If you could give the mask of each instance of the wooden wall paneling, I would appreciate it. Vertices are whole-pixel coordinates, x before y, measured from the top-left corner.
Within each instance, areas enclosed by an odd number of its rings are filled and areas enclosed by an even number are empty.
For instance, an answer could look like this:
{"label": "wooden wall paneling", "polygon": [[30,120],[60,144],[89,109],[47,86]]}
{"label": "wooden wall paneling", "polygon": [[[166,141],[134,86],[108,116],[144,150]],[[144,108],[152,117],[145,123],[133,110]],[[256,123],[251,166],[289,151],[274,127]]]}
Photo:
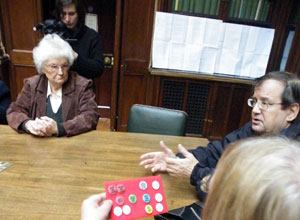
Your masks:
{"label": "wooden wall paneling", "polygon": [[244,104],[241,113],[240,123],[238,127],[242,127],[243,125],[251,120],[251,114],[252,108],[248,106],[247,101],[252,95],[252,91],[253,89],[252,85],[248,85],[247,87],[245,84],[245,89],[246,89],[243,102]]}
{"label": "wooden wall paneling", "polygon": [[251,85],[247,85],[230,83],[215,83],[213,92],[212,97],[212,106],[210,110],[209,123],[210,129],[206,130],[205,136],[211,140],[221,140],[224,136],[240,127],[250,120],[250,116],[251,110],[247,104],[247,100],[251,94]]}
{"label": "wooden wall paneling", "polygon": [[21,1],[15,0],[1,0],[1,9],[3,22],[5,41],[5,46],[8,53],[10,57],[10,86],[11,90],[12,100],[15,100],[22,87],[19,82],[23,82],[24,77],[35,75],[36,71],[32,59],[32,50],[37,43],[40,36],[39,34],[34,32],[33,29],[34,26],[41,22],[41,5],[39,0],[25,0]]}
{"label": "wooden wall paneling", "polygon": [[[143,78],[145,77],[131,75],[133,76],[128,76],[121,78],[120,91],[120,96],[119,94],[120,99],[118,101],[118,125],[117,130],[120,131],[126,131],[127,123],[130,107],[134,104],[145,104],[145,91],[147,87],[147,81]],[[121,74],[122,72],[122,66],[121,68]]]}
{"label": "wooden wall paneling", "polygon": [[161,77],[159,76],[152,75],[148,74],[147,77],[148,75],[147,85],[146,100],[145,104],[153,106],[159,106],[159,97],[160,85],[160,81]]}
{"label": "wooden wall paneling", "polygon": [[232,88],[232,102],[229,109],[228,114],[229,114],[227,118],[226,134],[223,135],[225,135],[240,127],[240,122],[243,116],[244,112],[244,108],[250,108],[247,106],[247,102],[249,90],[248,87],[237,85],[233,87]]}
{"label": "wooden wall paneling", "polygon": [[210,129],[206,133],[206,137],[212,140],[221,140],[224,136],[240,127],[250,120],[250,116],[251,110],[247,105],[247,100],[251,94],[251,85],[236,84],[230,83],[215,83],[215,87],[213,97],[213,108],[211,109],[210,122]]}
{"label": "wooden wall paneling", "polygon": [[287,36],[286,29],[287,23],[288,25],[289,16],[292,11],[293,3],[294,0],[279,0],[281,1],[277,1],[276,8],[275,8],[272,26],[275,30],[275,34],[271,51],[267,68],[267,72],[277,70],[279,69],[282,56]]}
{"label": "wooden wall paneling", "polygon": [[[24,79],[32,76],[36,74],[37,74],[33,69],[32,67],[28,66],[14,66],[14,70],[17,74],[17,77],[15,79],[14,84],[17,91],[21,91],[23,87],[23,83]],[[34,74],[32,73],[34,72]]]}
{"label": "wooden wall paneling", "polygon": [[142,5],[139,0],[127,0],[122,2],[124,3],[122,21],[123,21],[122,32],[121,55],[120,83],[118,105],[118,118],[117,129],[124,132],[126,129],[129,112],[131,105],[137,103],[146,104],[147,82],[148,79],[147,74],[149,74],[148,69],[150,58],[152,33],[155,1],[153,0],[144,1]]}
{"label": "wooden wall paneling", "polygon": [[218,86],[215,103],[214,104],[213,113],[213,117],[211,123],[211,128],[207,138],[211,140],[220,140],[225,134],[227,124],[228,116],[228,112],[230,108],[231,104],[232,96],[232,89],[230,85],[228,85],[220,83]]}

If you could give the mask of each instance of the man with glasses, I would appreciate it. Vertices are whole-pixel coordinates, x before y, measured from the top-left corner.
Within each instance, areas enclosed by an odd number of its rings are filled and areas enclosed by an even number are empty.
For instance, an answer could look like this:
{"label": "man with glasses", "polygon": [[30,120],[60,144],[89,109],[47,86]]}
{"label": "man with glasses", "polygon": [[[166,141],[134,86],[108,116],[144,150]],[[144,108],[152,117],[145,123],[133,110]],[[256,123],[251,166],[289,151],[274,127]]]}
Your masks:
{"label": "man with glasses", "polygon": [[178,145],[179,153],[175,154],[161,140],[160,145],[163,150],[162,152],[155,152],[147,153],[142,155],[140,165],[144,166],[147,170],[149,168],[154,172],[160,171],[167,172],[172,176],[181,177],[189,177],[191,184],[195,186],[199,197],[202,198],[201,183],[202,179],[213,171],[218,161],[228,144],[240,139],[262,135],[280,135],[295,139],[300,139],[299,109],[300,101],[300,81],[296,74],[285,72],[271,72],[258,79],[254,87],[254,92],[251,98],[248,99],[248,105],[253,108],[251,114],[252,120],[242,127],[225,136],[222,141],[215,141],[211,142],[205,147],[200,146],[195,149],[187,151],[182,145]]}

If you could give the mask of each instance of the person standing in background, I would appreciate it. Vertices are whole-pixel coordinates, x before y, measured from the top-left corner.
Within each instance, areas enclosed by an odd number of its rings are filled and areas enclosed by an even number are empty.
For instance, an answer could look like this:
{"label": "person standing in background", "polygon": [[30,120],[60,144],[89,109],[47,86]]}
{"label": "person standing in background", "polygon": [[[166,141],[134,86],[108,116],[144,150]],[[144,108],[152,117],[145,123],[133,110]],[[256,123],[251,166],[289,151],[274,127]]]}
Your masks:
{"label": "person standing in background", "polygon": [[90,28],[85,25],[85,15],[84,8],[80,0],[56,0],[56,18],[64,23],[67,29],[67,36],[73,40],[69,41],[69,42],[73,50],[75,59],[75,60],[70,69],[76,72],[80,75],[90,79],[96,78],[101,76],[104,70],[104,66],[103,49],[101,36],[94,30]]}

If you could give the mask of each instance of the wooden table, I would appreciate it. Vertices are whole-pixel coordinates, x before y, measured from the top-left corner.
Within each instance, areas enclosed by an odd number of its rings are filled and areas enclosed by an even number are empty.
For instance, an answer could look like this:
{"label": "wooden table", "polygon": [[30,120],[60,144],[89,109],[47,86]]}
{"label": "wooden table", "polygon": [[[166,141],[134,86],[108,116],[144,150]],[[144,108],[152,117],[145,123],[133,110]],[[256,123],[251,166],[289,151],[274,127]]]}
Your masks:
{"label": "wooden table", "polygon": [[[168,146],[177,152],[177,145],[181,143],[188,148],[193,148],[199,145],[206,146],[207,139],[188,137],[183,137],[115,132],[92,131],[84,134],[69,138],[63,137],[38,138],[27,134],[19,134],[7,126],[0,125],[0,161],[6,161],[13,162],[12,166],[0,173],[0,219],[8,220],[13,219],[63,219],[80,219],[80,208],[83,200],[92,194],[104,192],[104,181],[110,181],[143,177],[152,175],[151,171],[139,166],[139,156],[144,153],[159,150],[159,141],[163,139]],[[195,189],[189,183],[189,179],[172,178],[166,174],[161,174],[169,210],[190,204],[197,200]]]}

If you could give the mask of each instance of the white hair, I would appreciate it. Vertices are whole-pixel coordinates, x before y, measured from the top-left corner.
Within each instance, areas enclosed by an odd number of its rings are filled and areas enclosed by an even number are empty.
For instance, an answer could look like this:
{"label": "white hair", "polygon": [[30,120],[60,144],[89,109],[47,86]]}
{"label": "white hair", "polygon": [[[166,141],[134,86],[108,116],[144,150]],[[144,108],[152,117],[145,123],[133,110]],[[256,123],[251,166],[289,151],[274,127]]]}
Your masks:
{"label": "white hair", "polygon": [[61,38],[56,34],[46,34],[39,43],[33,50],[33,59],[37,70],[41,75],[41,70],[44,63],[46,61],[53,58],[59,58],[63,57],[67,59],[70,66],[73,64],[75,58],[71,47],[68,42],[67,42]]}

